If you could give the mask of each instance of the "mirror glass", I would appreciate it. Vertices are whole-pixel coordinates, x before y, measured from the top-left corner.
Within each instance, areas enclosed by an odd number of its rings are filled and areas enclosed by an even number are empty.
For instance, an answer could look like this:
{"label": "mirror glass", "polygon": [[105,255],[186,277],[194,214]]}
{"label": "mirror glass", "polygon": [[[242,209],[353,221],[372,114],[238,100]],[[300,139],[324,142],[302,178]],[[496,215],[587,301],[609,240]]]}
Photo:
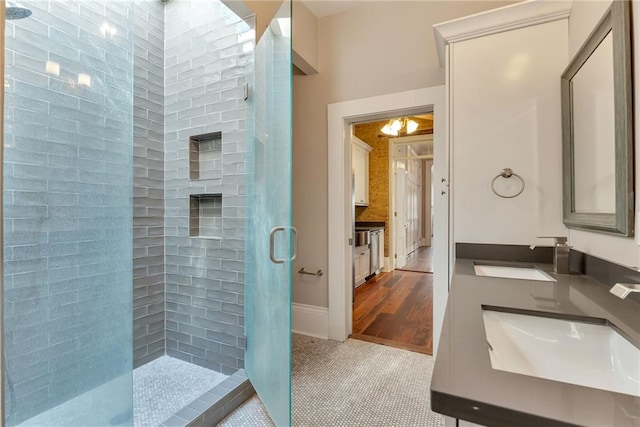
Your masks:
{"label": "mirror glass", "polygon": [[615,116],[614,93],[613,50],[612,34],[610,32],[571,80],[574,135],[574,207],[576,212],[593,213],[615,213]]}
{"label": "mirror glass", "polygon": [[629,1],[614,1],[571,61],[561,77],[563,157],[563,205],[564,223],[569,227],[596,231],[631,237],[634,233],[634,208],[633,105],[631,47],[631,18]]}

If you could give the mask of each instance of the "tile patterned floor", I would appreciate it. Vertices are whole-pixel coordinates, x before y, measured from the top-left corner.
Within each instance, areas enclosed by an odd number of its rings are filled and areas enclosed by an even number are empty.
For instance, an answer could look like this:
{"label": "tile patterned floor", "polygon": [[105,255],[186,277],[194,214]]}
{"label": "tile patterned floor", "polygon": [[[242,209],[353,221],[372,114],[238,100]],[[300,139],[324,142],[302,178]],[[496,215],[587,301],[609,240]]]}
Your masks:
{"label": "tile patterned floor", "polygon": [[[434,358],[430,356],[351,339],[341,343],[294,335],[293,340],[292,413],[293,425],[299,427],[391,427],[442,427],[445,421],[440,415],[430,411],[429,388]],[[254,397],[218,424],[222,427],[267,427],[273,425],[258,397]]]}
{"label": "tile patterned floor", "polygon": [[155,427],[175,413],[228,377],[229,376],[202,367],[167,356],[163,356],[133,370],[134,392],[134,427]]}
{"label": "tile patterned floor", "polygon": [[225,418],[222,422],[218,424],[218,427],[275,427],[275,424],[271,420],[264,406],[258,397],[255,395]]}

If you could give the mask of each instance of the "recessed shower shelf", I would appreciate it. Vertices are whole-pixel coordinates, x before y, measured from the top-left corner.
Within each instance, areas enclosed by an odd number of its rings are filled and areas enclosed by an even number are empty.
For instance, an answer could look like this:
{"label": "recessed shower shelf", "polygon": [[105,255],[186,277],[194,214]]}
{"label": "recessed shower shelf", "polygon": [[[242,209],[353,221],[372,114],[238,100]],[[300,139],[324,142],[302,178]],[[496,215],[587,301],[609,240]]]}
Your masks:
{"label": "recessed shower shelf", "polygon": [[190,237],[196,237],[210,239],[222,239],[222,194],[197,194],[190,196],[190,221],[189,225]]}
{"label": "recessed shower shelf", "polygon": [[222,132],[214,132],[205,134],[191,136],[189,139],[189,174],[191,180],[200,180],[219,179],[222,175]]}

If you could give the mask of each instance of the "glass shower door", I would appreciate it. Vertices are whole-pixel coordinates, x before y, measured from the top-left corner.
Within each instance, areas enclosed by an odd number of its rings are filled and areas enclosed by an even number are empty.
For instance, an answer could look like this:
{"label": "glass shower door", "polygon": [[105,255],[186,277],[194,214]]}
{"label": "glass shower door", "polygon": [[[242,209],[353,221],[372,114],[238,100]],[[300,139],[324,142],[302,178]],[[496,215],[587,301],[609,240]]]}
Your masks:
{"label": "glass shower door", "polygon": [[248,113],[247,196],[246,299],[245,305],[246,325],[246,372],[277,427],[291,425],[291,262],[295,252],[296,232],[291,226],[292,130],[291,0],[286,0],[255,48],[255,73],[250,92]]}

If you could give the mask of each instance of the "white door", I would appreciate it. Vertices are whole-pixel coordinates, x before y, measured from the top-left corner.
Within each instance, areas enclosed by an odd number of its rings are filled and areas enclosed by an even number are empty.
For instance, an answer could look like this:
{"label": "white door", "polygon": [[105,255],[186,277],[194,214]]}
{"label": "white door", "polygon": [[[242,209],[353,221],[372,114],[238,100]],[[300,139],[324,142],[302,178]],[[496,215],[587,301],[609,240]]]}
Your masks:
{"label": "white door", "polygon": [[405,162],[401,161],[395,161],[395,171],[394,175],[395,179],[395,199],[394,203],[395,207],[394,218],[395,230],[395,269],[404,267],[406,265],[407,249],[407,227],[408,227],[406,214],[407,208],[406,190],[407,172],[405,166]]}
{"label": "white door", "polygon": [[[420,225],[421,205],[422,201],[420,180],[422,175],[421,165],[421,161],[417,160],[409,160],[410,167],[407,177],[407,212],[409,235],[407,243],[407,253],[410,254],[418,249],[420,245],[420,237],[421,229]],[[414,150],[410,150],[411,155],[417,156]]]}

